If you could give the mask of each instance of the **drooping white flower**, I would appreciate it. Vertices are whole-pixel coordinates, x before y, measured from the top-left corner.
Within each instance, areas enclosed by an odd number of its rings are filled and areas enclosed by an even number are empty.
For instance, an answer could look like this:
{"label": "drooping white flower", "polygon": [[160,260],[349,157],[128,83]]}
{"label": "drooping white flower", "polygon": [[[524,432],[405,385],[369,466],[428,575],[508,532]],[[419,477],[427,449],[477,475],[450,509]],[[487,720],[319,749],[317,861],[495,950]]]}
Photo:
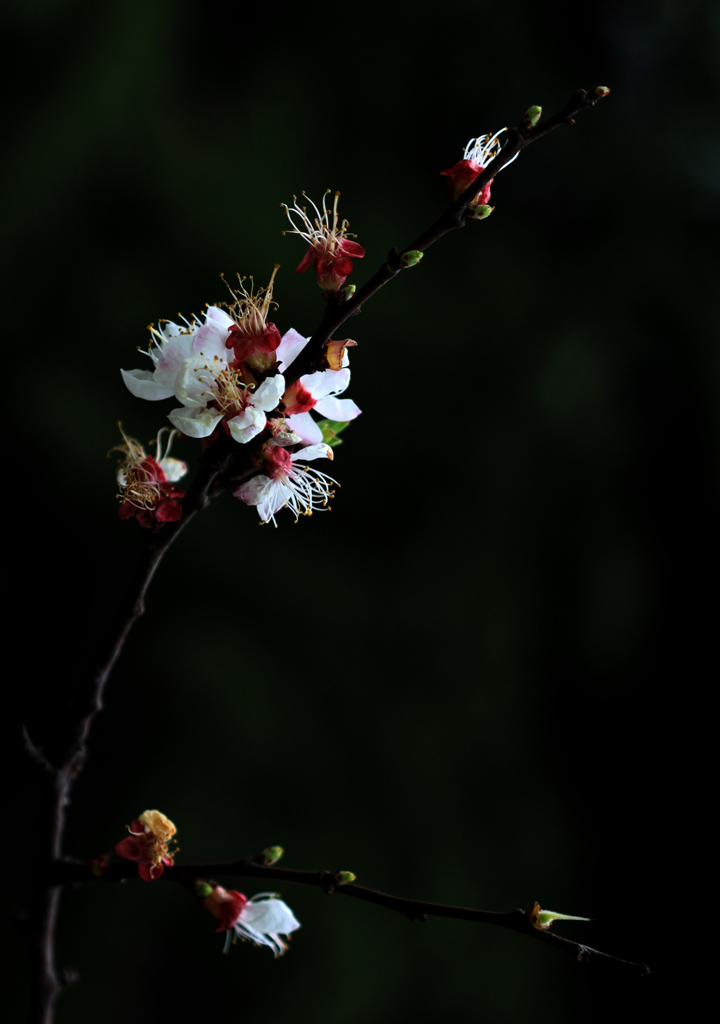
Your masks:
{"label": "drooping white flower", "polygon": [[234,492],[234,496],[248,504],[257,507],[259,516],[263,524],[271,520],[276,527],[275,513],[287,506],[294,515],[296,522],[300,515],[310,515],[313,511],[326,510],[333,495],[332,485],[337,483],[334,479],[318,470],[312,469],[304,463],[320,458],[334,459],[332,449],[326,444],[320,443],[303,448],[292,454],[282,447],[268,447],[265,454],[264,471],[243,484]]}
{"label": "drooping white flower", "polygon": [[288,948],[282,937],[286,937],[301,926],[288,906],[274,893],[261,893],[252,897],[247,903],[233,926],[235,934],[238,938],[248,939],[257,945],[265,945],[272,949],[276,957],[282,955]]}
{"label": "drooping white flower", "polygon": [[251,941],[254,945],[270,947],[276,957],[282,955],[288,948],[283,939],[301,926],[288,906],[274,893],[259,893],[248,900],[244,894],[233,890],[225,890],[222,886],[197,883],[201,895],[206,894],[202,904],[219,920],[218,931],[227,930],[228,934],[225,949],[227,953],[233,937]]}

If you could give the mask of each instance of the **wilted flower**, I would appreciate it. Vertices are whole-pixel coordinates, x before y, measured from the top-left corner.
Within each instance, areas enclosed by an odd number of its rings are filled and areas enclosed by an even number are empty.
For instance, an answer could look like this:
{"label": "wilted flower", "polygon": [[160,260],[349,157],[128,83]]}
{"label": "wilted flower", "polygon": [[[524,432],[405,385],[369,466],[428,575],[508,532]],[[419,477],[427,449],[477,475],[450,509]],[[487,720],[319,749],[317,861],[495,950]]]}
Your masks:
{"label": "wilted flower", "polygon": [[259,893],[249,900],[242,893],[206,883],[197,883],[198,892],[205,897],[202,904],[220,921],[217,931],[228,930],[225,952],[227,952],[233,939],[246,939],[257,945],[270,947],[276,957],[282,955],[288,948],[282,937],[286,937],[301,926],[288,906],[273,893]]}
{"label": "wilted flower", "polygon": [[340,192],[335,192],[331,212],[327,207],[326,200],[329,190],[322,199],[322,214],[313,201],[309,200],[316,215],[312,221],[308,215],[306,207],[300,208],[294,196],[292,209],[282,203],[292,227],[292,231],[309,243],[309,248],[295,272],[303,273],[313,264],[319,287],[328,294],[337,294],[353,267],[351,258],[362,258],[365,253],[363,247],[347,237],[348,222],[344,220],[338,225],[338,203]]}
{"label": "wilted flower", "polygon": [[[117,472],[117,480],[119,487],[118,497],[122,503],[118,512],[120,519],[136,517],[139,523],[146,528],[157,527],[162,523],[176,521],[181,518],[182,510],[179,500],[185,493],[174,485],[187,471],[187,465],[182,461],[168,456],[175,432],[164,428],[157,435],[155,457],[146,454],[144,448],[134,439],[127,436],[120,425],[124,443],[111,450],[121,452],[124,457]],[[167,430],[169,434],[163,455],[161,437]]]}
{"label": "wilted flower", "polygon": [[263,472],[253,477],[232,493],[248,505],[257,506],[259,516],[263,524],[271,520],[276,527],[275,513],[284,507],[288,507],[298,521],[299,515],[310,515],[314,511],[327,509],[329,500],[335,495],[331,487],[337,481],[318,470],[312,469],[303,463],[319,458],[334,458],[332,450],[327,444],[321,443],[305,447],[292,454],[286,448],[277,446],[271,442],[263,447]]}
{"label": "wilted flower", "polygon": [[157,810],[146,810],[127,827],[131,835],[115,845],[115,853],[122,857],[138,862],[138,873],[143,880],[150,881],[157,879],[162,875],[165,866],[173,866],[173,854],[169,849],[169,844],[177,830],[173,822]]}
{"label": "wilted flower", "polygon": [[[502,146],[498,140],[500,135],[508,129],[502,128],[492,136],[486,135],[470,139],[465,148],[463,158],[452,167],[439,173],[449,177],[448,185],[451,198],[455,200],[467,189],[495,158],[501,150]],[[480,192],[473,200],[473,205],[487,205],[489,201],[492,179],[485,184]]]}

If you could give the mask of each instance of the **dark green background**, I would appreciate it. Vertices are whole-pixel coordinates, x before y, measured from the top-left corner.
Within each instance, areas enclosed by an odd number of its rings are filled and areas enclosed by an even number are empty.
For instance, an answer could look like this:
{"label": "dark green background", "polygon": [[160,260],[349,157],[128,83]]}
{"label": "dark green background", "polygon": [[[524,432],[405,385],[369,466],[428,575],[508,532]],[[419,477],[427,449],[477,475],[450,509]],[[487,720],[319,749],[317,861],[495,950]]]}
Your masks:
{"label": "dark green background", "polygon": [[[228,497],[215,503],[178,541],[150,592],[149,605],[115,672],[69,817],[68,853],[88,859],[112,847],[138,812],[157,806],[178,824],[182,860],[226,860],[281,842],[289,867],[353,869],[362,883],[398,894],[500,910],[541,905],[595,918],[558,931],[655,969],[641,982],[587,969],[519,936],[452,921],[412,925],[384,910],[286,885],[281,892],[304,925],[283,961],[243,945],[224,958],[210,917],[180,888],[139,883],[67,893],[62,905],[59,958],[83,979],[60,1003],[59,1024],[192,1019],[301,1022],[605,1021],[619,1009],[645,1020],[655,1009],[677,950],[669,924],[705,895],[703,881],[678,868],[678,853],[696,834],[680,753],[694,733],[711,612],[700,596],[715,541],[713,440],[717,429],[718,5],[696,3],[586,4],[563,16],[559,5],[474,3],[233,7],[185,2],[14,0],[5,6],[11,106],[4,166],[6,380],[11,394],[12,514],[26,532],[23,573],[12,588],[23,614],[16,638],[26,657],[18,688],[31,699],[30,719],[52,716],[92,656],[140,552],[140,528],[117,519],[112,461],[118,422],[147,442],[172,404],[140,403],[123,388],[118,369],[140,366],[146,324],[224,298],[218,273],[252,273],[262,282],[279,261],[277,326],[310,334],[323,310],[311,277],[293,277],[304,247],[282,231],[281,200],[340,188],[342,211],[368,253],[355,269],[357,284],[444,209],[443,169],[454,163],[468,137],[516,122],[532,102],[554,113],[577,87],[612,86],[610,98],[528,151],[494,182],[492,218],[445,240],[374,299],[352,325],[352,396],[363,409],[332,469],[342,485],[330,514],[258,529],[255,513]],[[32,845],[32,788],[25,788],[15,813],[24,845]],[[182,439],[174,454],[196,464],[194,442]]]}

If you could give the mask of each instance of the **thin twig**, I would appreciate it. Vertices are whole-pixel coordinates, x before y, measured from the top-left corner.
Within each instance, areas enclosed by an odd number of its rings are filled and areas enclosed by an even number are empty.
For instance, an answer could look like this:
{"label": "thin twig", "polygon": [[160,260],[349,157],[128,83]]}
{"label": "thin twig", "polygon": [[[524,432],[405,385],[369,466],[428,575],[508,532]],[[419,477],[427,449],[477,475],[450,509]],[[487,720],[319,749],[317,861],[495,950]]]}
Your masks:
{"label": "thin twig", "polygon": [[577,90],[561,111],[533,128],[520,123],[518,127],[509,131],[507,141],[502,150],[457,200],[427,229],[402,249],[391,250],[386,261],[362,288],[348,300],[329,302],[321,323],[305,348],[292,364],[290,382],[311,371],[320,357],[325,343],[344,322],[359,312],[366,301],[402,271],[401,260],[403,253],[416,250],[424,252],[451,231],[463,228],[467,222],[466,214],[475,196],[522,150],[561,125],[574,125],[574,115],[587,108],[593,106],[607,93],[602,90]]}
{"label": "thin twig", "polygon": [[[338,884],[335,872],[324,871],[314,872],[264,865],[258,862],[258,857],[230,862],[178,865],[166,868],[158,881],[173,881],[188,886],[196,880],[216,879],[220,877],[249,877],[263,879],[263,888],[272,888],[286,882],[321,888],[326,894],[335,894],[373,903],[399,913],[412,921],[424,921],[429,917],[443,917],[497,926],[515,931],[533,940],[542,942],[582,962],[597,961],[641,976],[651,973],[647,966],[627,961],[534,926],[525,911],[496,912],[411,899],[396,896],[353,883]],[[132,861],[112,864],[97,874],[98,868],[76,862],[58,861],[53,867],[52,878],[59,884],[84,884],[96,882],[116,882],[137,876],[137,867]]]}

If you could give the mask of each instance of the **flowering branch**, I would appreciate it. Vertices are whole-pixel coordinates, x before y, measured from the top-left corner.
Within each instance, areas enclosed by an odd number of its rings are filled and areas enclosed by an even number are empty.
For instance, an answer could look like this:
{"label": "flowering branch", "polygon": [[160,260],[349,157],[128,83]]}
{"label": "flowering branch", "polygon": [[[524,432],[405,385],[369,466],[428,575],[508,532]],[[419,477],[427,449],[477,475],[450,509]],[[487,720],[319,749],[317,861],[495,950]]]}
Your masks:
{"label": "flowering branch", "polygon": [[597,87],[588,91],[581,89],[575,92],[564,108],[555,115],[536,125],[529,124],[526,116],[515,129],[509,129],[508,139],[502,150],[445,212],[428,228],[402,250],[394,248],[389,252],[387,261],[378,269],[371,279],[350,298],[345,301],[337,300],[329,303],[322,321],[306,348],[294,364],[293,369],[299,375],[312,369],[325,343],[348,318],[360,312],[362,305],[403,269],[403,254],[413,252],[425,253],[432,245],[451,231],[465,227],[472,202],[502,169],[515,159],[523,149],[562,125],[572,126],[577,113],[594,105],[610,92],[606,87]]}
{"label": "flowering branch", "polygon": [[[167,324],[153,330],[152,370],[122,371],[128,387],[138,398],[163,399],[173,395],[182,404],[168,415],[172,424],[186,435],[207,440],[199,471],[186,495],[176,488],[178,460],[146,455],[142,446],[126,437],[126,462],[118,477],[125,496],[120,518],[136,517],[148,530],[144,555],[90,678],[81,684],[52,736],[52,754],[24,728],[25,750],[39,771],[37,818],[44,831],[36,853],[37,885],[27,924],[30,948],[31,1000],[29,1019],[33,1024],[50,1024],[63,980],[54,963],[54,936],[61,886],[94,880],[91,868],[62,860],[65,813],[74,784],[86,763],[88,738],[96,716],[102,709],[105,686],[135,623],[144,612],[146,593],[163,557],[181,531],[214,497],[231,488],[244,503],[256,506],[263,521],[274,520],[274,513],[285,504],[298,515],[327,504],[333,479],[296,461],[332,457],[330,446],[302,433],[321,430],[308,413],[315,408],[339,429],[360,412],[353,402],[336,398],[349,383],[346,347],[354,342],[329,341],[335,331],[398,272],[416,263],[432,244],[470,219],[483,219],[492,210],[487,204],[492,178],[525,148],[607,94],[602,86],[589,93],[580,89],[557,115],[539,124],[540,109],[532,106],[516,129],[511,129],[502,150],[496,136],[475,140],[483,154],[481,167],[468,153],[455,183],[454,200],[444,214],[404,250],[392,249],[383,265],[355,295],[343,285],[355,259],[365,255],[361,246],[347,238],[345,221],[338,225],[336,200],[331,217],[325,208],[316,229],[295,206],[301,227],[293,230],[311,244],[298,270],[313,266],[328,303],[321,323],[309,340],[291,329],[283,336],[266,320],[272,306],[272,283],[257,294],[241,285],[226,310],[209,306],[204,323]],[[136,831],[120,847],[146,867],[150,880],[167,864],[166,877],[184,883],[211,873],[245,875],[313,885],[383,905],[418,920],[431,914],[492,923],[544,940],[582,959],[602,958],[643,971],[640,967],[549,934],[522,911],[500,914],[402,899],[346,882],[337,885],[332,875],[269,867],[250,860],[227,864],[174,867],[170,856],[144,861],[146,823],[138,819]],[[238,909],[236,895],[215,892],[206,898],[218,919],[226,919],[228,902],[245,924],[278,915],[279,906]],[[104,880],[124,878],[132,871],[126,864],[104,869]]]}
{"label": "flowering branch", "polygon": [[[320,888],[328,895],[337,894],[379,905],[403,915],[411,921],[423,921],[432,916],[463,920],[506,928],[548,945],[583,962],[595,961],[642,976],[651,973],[647,966],[627,961],[550,932],[545,925],[538,922],[538,904],[530,912],[519,909],[507,912],[496,912],[403,898],[343,880],[350,873],[325,871],[311,872],[262,864],[262,854],[258,856],[232,862],[210,863],[165,867],[162,878],[190,887],[196,880],[225,876],[263,879],[268,887],[274,888],[279,883],[287,882]],[[52,868],[52,878],[58,884],[79,884],[97,882],[115,882],[136,876],[137,871],[133,863],[118,863],[105,867],[98,873],[98,869],[79,862],[56,861]],[[567,916],[550,914],[550,918]]]}

